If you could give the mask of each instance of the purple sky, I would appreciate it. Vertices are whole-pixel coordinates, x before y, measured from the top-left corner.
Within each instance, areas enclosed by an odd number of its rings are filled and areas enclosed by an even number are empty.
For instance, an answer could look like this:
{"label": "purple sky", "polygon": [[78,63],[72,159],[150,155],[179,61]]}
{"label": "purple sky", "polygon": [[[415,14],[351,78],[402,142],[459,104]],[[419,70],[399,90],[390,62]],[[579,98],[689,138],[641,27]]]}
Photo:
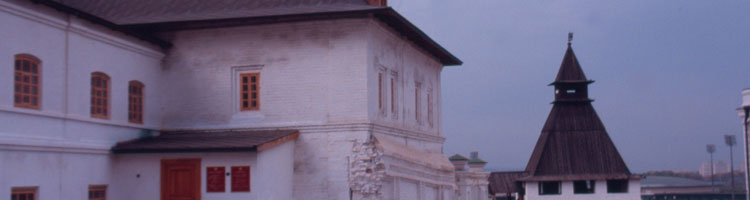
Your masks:
{"label": "purple sky", "polygon": [[[479,0],[473,1],[423,0],[389,0],[389,4],[435,40],[464,61],[464,66],[444,68],[442,75],[443,125],[446,154],[460,153],[467,155],[469,151],[478,150],[481,157],[489,162],[487,168],[505,170],[524,168],[551,107],[553,88],[546,85],[554,79],[566,48],[567,32],[575,32],[573,47],[587,77],[596,81],[588,89],[594,106],[631,171],[636,172],[671,169],[698,170],[702,162],[709,160],[704,145],[717,144],[716,160],[728,160],[729,149],[723,143],[723,134],[734,134],[741,138],[741,121],[735,110],[741,103],[740,91],[750,86],[750,1],[554,1],[550,0],[526,1]],[[743,163],[740,145],[735,150],[735,165]]]}

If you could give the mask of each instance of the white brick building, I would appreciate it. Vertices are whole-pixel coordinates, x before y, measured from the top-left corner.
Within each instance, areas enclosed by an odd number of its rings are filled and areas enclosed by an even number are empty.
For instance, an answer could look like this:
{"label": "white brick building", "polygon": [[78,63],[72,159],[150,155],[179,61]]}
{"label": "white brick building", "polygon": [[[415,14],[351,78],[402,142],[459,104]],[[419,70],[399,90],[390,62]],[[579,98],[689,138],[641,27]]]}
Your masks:
{"label": "white brick building", "polygon": [[[461,62],[394,11],[378,1],[341,0],[327,1],[303,0],[284,3],[229,1],[185,1],[176,6],[168,2],[132,1],[116,4],[94,0],[48,1],[2,0],[0,4],[0,22],[6,27],[1,30],[0,68],[0,153],[0,195],[17,199],[33,196],[37,199],[96,199],[173,199],[180,197],[199,199],[402,199],[486,199],[486,172],[461,172],[479,185],[457,184],[454,168],[442,151],[445,139],[441,131],[440,73],[445,65],[457,65]],[[245,166],[249,173],[247,179],[240,175]],[[463,190],[459,187],[481,187],[485,189]]]}

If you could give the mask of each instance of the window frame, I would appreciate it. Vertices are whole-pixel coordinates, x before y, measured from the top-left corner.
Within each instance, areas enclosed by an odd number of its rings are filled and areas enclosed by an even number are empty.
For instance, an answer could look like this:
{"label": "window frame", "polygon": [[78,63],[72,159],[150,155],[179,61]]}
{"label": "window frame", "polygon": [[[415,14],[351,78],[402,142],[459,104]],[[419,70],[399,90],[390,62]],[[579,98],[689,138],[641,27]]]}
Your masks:
{"label": "window frame", "polygon": [[[88,195],[88,200],[106,200],[107,194],[107,185],[91,185],[89,186]],[[103,196],[99,197],[93,197],[95,192],[101,192]]]}
{"label": "window frame", "polygon": [[[560,195],[562,194],[562,190],[561,185],[562,187],[561,181],[542,181],[538,182],[538,190],[539,195]],[[544,186],[546,185],[544,184],[554,184],[552,183],[556,184],[557,188],[557,191],[555,192],[546,192],[544,188],[548,188]]]}
{"label": "window frame", "polygon": [[33,195],[31,199],[26,198],[26,200],[37,200],[38,198],[38,187],[12,187],[11,190],[11,200],[19,200],[18,199],[18,197],[16,196],[16,199],[12,198],[15,196],[13,195],[22,195],[27,194],[25,195],[31,194]]}
{"label": "window frame", "polygon": [[[93,72],[91,75],[91,79],[90,108],[91,117],[96,118],[105,119],[109,119],[111,111],[111,94],[110,90],[111,86],[111,78],[106,74],[102,72]],[[103,87],[96,87],[94,84],[94,78],[101,78],[105,86]],[[97,99],[102,101],[106,105],[94,105]],[[95,96],[96,90],[102,91],[101,92],[106,95],[100,96]],[[94,112],[97,107],[105,112]]]}
{"label": "window frame", "polygon": [[[145,94],[144,90],[146,85],[141,82],[136,80],[131,80],[128,84],[128,121],[132,123],[143,124],[144,120],[144,116],[145,104],[144,100],[145,98]],[[137,88],[138,93],[134,93],[134,88]]]}
{"label": "window frame", "polygon": [[[34,56],[29,54],[18,54],[14,56],[13,70],[14,68],[13,77],[14,86],[13,93],[13,103],[15,107],[39,110],[41,108],[42,90],[42,64],[41,60]],[[29,71],[24,71],[22,66],[24,61],[29,62]],[[23,92],[24,85],[28,87],[28,93]],[[28,82],[24,83],[23,79],[25,77],[29,77]],[[24,103],[23,99],[24,97],[28,97],[28,102]],[[32,94],[33,88],[36,88],[36,94]],[[36,83],[31,83],[35,77],[37,79]],[[31,103],[36,100],[36,105]]]}
{"label": "window frame", "polygon": [[[239,96],[240,102],[239,100],[240,111],[255,111],[260,110],[261,102],[260,94],[261,88],[260,83],[261,79],[260,72],[246,72],[244,73],[240,73],[239,82],[240,85],[239,90]],[[254,83],[251,81],[254,76],[256,81]],[[243,80],[247,76],[247,83]],[[253,91],[252,86],[255,85],[255,91]],[[255,106],[252,105],[254,99],[255,103]],[[253,98],[253,93],[255,94],[255,98]],[[245,91],[245,86],[247,86],[246,89],[248,91]],[[244,104],[246,101],[247,105]],[[243,95],[248,94],[245,96]]]}
{"label": "window frame", "polygon": [[[573,181],[573,188],[574,194],[594,194],[596,191],[596,181],[594,180],[580,180],[576,181]],[[581,184],[589,185],[591,187],[589,188],[584,188],[586,187],[580,188]]]}

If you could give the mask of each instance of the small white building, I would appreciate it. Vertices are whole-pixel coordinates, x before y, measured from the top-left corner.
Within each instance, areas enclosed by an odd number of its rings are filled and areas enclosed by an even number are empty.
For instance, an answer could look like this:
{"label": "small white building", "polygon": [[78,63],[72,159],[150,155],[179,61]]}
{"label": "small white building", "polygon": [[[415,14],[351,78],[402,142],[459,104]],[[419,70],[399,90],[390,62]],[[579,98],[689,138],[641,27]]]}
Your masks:
{"label": "small white building", "polygon": [[[739,115],[742,120],[742,123],[744,134],[743,133],[744,142],[743,144],[744,150],[743,150],[745,158],[744,157],[745,164],[743,165],[745,169],[740,169],[743,171],[747,171],[745,170],[750,164],[750,146],[748,146],[750,143],[750,136],[748,136],[750,128],[750,87],[742,90],[741,94],[742,96],[742,102],[740,108],[737,109]],[[747,183],[750,179],[750,174],[745,173],[745,182]],[[745,191],[750,191],[750,184],[744,184],[746,185]]]}
{"label": "small white building", "polygon": [[[239,199],[468,199],[461,191],[454,167],[443,153],[440,74],[444,66],[461,65],[460,61],[391,8],[379,0],[204,1],[199,0],[171,1],[136,0],[115,2],[92,0],[1,0],[0,5],[0,44],[0,100],[0,195],[14,199]],[[481,187],[484,172],[476,171],[465,177],[472,187]],[[473,199],[486,199],[482,194]]]}

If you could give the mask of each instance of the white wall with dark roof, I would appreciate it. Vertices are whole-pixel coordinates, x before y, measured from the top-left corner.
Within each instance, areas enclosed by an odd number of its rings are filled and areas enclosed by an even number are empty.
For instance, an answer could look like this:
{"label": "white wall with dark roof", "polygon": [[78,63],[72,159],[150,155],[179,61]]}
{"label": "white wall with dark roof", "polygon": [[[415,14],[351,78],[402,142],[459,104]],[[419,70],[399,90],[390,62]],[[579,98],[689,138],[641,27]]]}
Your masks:
{"label": "white wall with dark roof", "polygon": [[[442,66],[437,60],[376,19],[346,19],[249,26],[217,29],[184,31],[163,34],[175,45],[165,53],[150,44],[38,5],[0,1],[0,22],[23,28],[23,32],[6,29],[0,30],[0,37],[11,47],[0,49],[0,63],[11,63],[15,53],[29,53],[40,58],[43,64],[42,108],[38,111],[12,107],[12,81],[0,82],[0,106],[0,143],[0,166],[13,172],[4,174],[0,180],[0,196],[10,194],[4,188],[19,186],[37,186],[43,198],[78,199],[85,196],[89,184],[107,184],[114,188],[140,187],[152,197],[158,190],[154,176],[160,155],[112,156],[107,152],[114,143],[138,137],[150,130],[171,129],[296,128],[302,133],[296,142],[285,144],[270,151],[278,151],[279,156],[256,156],[269,161],[250,161],[252,165],[259,167],[253,176],[262,182],[253,185],[263,189],[249,196],[265,200],[268,195],[282,195],[277,199],[347,199],[350,193],[348,182],[348,162],[354,143],[368,140],[373,133],[393,140],[414,150],[441,155],[444,139],[441,132],[440,103],[440,73]],[[407,160],[394,158],[390,161],[407,170],[417,170],[412,176],[425,176],[421,178],[401,177],[386,183],[393,198],[414,196],[425,199],[442,195],[446,200],[454,197],[454,181],[434,177],[454,175],[425,165],[416,165]],[[105,72],[111,79],[110,119],[97,119],[89,117],[90,75],[94,71]],[[389,72],[397,72],[397,110],[380,115],[377,106],[377,70],[381,65]],[[239,111],[239,73],[261,72],[260,111]],[[145,121],[143,125],[127,122],[127,83],[130,79],[145,83]],[[205,159],[207,163],[218,161],[244,162],[251,158],[183,154],[165,156],[169,158],[197,156]],[[126,190],[110,190],[112,199],[129,199],[136,193]],[[142,176],[141,182],[131,180],[133,173],[140,169],[149,171],[150,176]],[[414,89],[418,82],[421,86],[419,103],[414,102]],[[12,74],[12,66],[0,67],[0,74]],[[220,195],[205,194],[207,198],[225,198]],[[428,105],[433,107],[432,117],[428,117]],[[432,96],[432,104],[427,103],[427,94]],[[396,189],[402,182],[408,189]],[[386,107],[392,103],[386,95]],[[420,116],[415,112],[419,104]]]}
{"label": "white wall with dark roof", "polygon": [[[110,184],[110,159],[107,151],[116,142],[138,137],[145,129],[156,129],[161,125],[159,87],[160,62],[163,54],[158,47],[89,22],[28,1],[0,0],[0,23],[6,28],[0,29],[0,64],[0,120],[0,181],[0,195],[6,197],[10,196],[11,187],[36,186],[40,199],[86,199],[89,184]],[[16,108],[13,103],[14,81],[13,62],[15,54],[30,54],[41,60],[41,105],[39,109]],[[103,71],[111,77],[111,106],[110,119],[104,120],[90,117],[90,76],[93,71]],[[144,124],[129,123],[127,119],[127,85],[129,80],[138,80],[146,84],[146,107]]]}

